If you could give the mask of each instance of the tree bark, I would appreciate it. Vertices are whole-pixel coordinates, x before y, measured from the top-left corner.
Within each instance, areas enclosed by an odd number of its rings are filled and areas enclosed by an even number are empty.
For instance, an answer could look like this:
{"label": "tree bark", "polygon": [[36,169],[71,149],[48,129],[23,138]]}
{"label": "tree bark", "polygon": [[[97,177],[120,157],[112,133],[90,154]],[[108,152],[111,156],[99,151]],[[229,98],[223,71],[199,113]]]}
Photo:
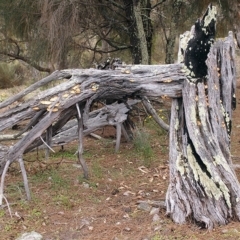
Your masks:
{"label": "tree bark", "polygon": [[141,53],[141,64],[148,64],[149,62],[148,50],[147,45],[147,41],[145,33],[144,28],[141,11],[141,0],[137,0],[139,1],[135,1],[135,2],[133,5],[133,11],[136,23],[136,28],[139,41],[139,49]]}
{"label": "tree bark", "polygon": [[[185,223],[189,218],[209,229],[219,225],[225,225],[230,219],[235,218],[240,219],[240,188],[239,183],[232,166],[230,150],[231,114],[234,107],[234,93],[236,77],[234,63],[234,43],[231,33],[228,38],[224,40],[220,40],[212,47],[208,56],[207,63],[205,63],[206,57],[205,51],[208,47],[209,38],[212,39],[215,29],[215,8],[210,6],[201,21],[196,22],[195,26],[188,41],[184,60],[188,77],[183,86],[183,99],[173,100],[171,113],[170,134],[170,182],[166,197],[167,212],[176,223]],[[196,53],[194,47],[200,48],[197,59]],[[195,56],[197,63],[191,60]]]}
{"label": "tree bark", "polygon": [[131,46],[131,50],[133,62],[133,64],[149,64],[151,60],[152,37],[152,26],[150,16],[151,8],[151,4],[149,0],[124,0],[125,6],[125,13],[128,18],[127,22],[128,26],[128,32]]}

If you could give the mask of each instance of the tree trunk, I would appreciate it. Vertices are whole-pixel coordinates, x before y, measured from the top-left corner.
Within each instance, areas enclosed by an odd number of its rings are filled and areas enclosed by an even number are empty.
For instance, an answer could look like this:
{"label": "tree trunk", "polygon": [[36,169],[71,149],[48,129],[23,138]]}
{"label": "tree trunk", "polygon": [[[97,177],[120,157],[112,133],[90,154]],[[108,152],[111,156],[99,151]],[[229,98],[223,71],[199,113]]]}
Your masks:
{"label": "tree trunk", "polygon": [[130,0],[132,1],[126,0],[128,1],[124,1],[126,6],[125,10],[128,17],[129,36],[130,40],[132,57],[134,64],[149,64],[150,62],[151,51],[152,41],[152,28],[150,16],[150,7],[151,5],[149,0]]}
{"label": "tree trunk", "polygon": [[135,2],[137,3],[133,4],[133,11],[136,23],[138,39],[139,39],[139,49],[141,53],[141,64],[148,64],[149,60],[147,45],[147,43],[144,28],[141,13],[141,2],[140,0],[138,1]]}
{"label": "tree trunk", "polygon": [[230,9],[232,16],[233,24],[234,28],[235,36],[237,43],[239,49],[240,47],[240,22],[239,24],[240,20],[240,5],[239,1],[230,1]]}
{"label": "tree trunk", "polygon": [[[207,12],[202,19],[196,23],[190,36],[184,56],[184,60],[188,77],[183,86],[183,99],[179,99],[173,100],[171,113],[170,136],[170,183],[166,197],[167,212],[176,223],[183,223],[190,218],[210,229],[218,225],[224,225],[232,218],[240,219],[240,190],[239,183],[233,169],[231,160],[230,149],[231,115],[232,110],[235,106],[234,92],[236,75],[235,76],[234,57],[234,44],[232,35],[223,41],[219,40],[212,48],[208,56],[207,65],[205,62],[210,43],[215,32],[215,8],[210,6]],[[197,55],[195,50],[199,50]]]}
{"label": "tree trunk", "polygon": [[166,52],[165,63],[168,64],[174,63],[175,59],[174,54],[175,47],[175,43],[177,35],[178,25],[181,14],[181,9],[183,5],[183,1],[181,0],[174,0],[172,4],[172,18],[170,22],[169,32],[168,37],[166,33],[164,34],[167,36],[166,41]]}

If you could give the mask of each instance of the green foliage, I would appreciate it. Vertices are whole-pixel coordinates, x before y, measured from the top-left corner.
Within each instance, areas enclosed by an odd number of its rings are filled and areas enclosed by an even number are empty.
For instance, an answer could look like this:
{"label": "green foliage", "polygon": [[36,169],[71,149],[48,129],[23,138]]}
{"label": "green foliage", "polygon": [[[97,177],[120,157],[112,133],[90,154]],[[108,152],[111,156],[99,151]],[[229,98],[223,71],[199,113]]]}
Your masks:
{"label": "green foliage", "polygon": [[69,208],[73,207],[72,206],[72,204],[70,200],[69,196],[64,195],[61,194],[57,195],[57,196],[53,198],[53,202],[54,200],[55,204],[59,205]]}
{"label": "green foliage", "polygon": [[144,129],[139,130],[139,128],[134,134],[134,138],[133,140],[134,146],[136,150],[141,156],[143,158],[143,162],[144,166],[149,167],[151,166],[153,155],[153,150],[151,146],[150,140],[150,136],[148,132]]}
{"label": "green foliage", "polygon": [[63,151],[59,151],[54,153],[51,153],[51,157],[54,158],[65,158],[69,160],[76,160],[77,158],[77,156],[75,154],[77,150],[76,149],[76,148],[72,149],[67,149]]}
{"label": "green foliage", "polygon": [[[128,16],[134,16],[132,1],[126,4],[127,1],[103,1],[99,6],[99,1],[93,0],[85,1],[53,0],[49,1],[29,0],[0,0],[0,14],[1,34],[0,48],[2,52],[24,58],[25,62],[35,67],[38,65],[48,66],[52,69],[56,68],[79,67],[91,67],[94,62],[103,62],[110,52],[112,57],[119,57],[128,63],[138,55],[136,50],[140,44],[133,45],[133,36],[138,36],[138,32],[134,25],[136,21]],[[219,7],[219,22],[225,24],[218,24],[218,32],[225,33],[229,31],[234,23],[238,24],[238,19],[231,17],[231,11],[230,6],[237,7],[237,0],[226,0],[182,1],[167,0],[155,5],[155,1],[147,1],[141,1],[141,12],[146,40],[148,51],[152,54],[151,63],[158,63],[164,60],[165,51],[167,42],[171,42],[171,47],[173,47],[177,36],[189,29],[192,24],[206,8],[211,2]],[[181,7],[178,12],[178,16],[176,16],[176,6],[181,3]],[[177,50],[176,46],[174,51],[176,59]],[[107,41],[111,47],[105,44]],[[114,19],[114,21],[109,21],[109,19]],[[175,33],[173,37],[170,34]]]}
{"label": "green foliage", "polygon": [[61,188],[65,189],[70,187],[70,183],[68,179],[66,178],[65,178],[58,173],[58,171],[52,171],[51,176],[50,176],[52,184],[52,188],[56,190]]}
{"label": "green foliage", "polygon": [[38,2],[37,1],[21,0],[16,1],[12,0],[10,1],[0,0],[0,3],[1,15],[3,18],[5,25],[6,31],[8,31],[9,35],[13,34],[17,37],[27,39],[29,38],[29,33],[33,32],[37,27],[36,26],[37,20],[38,20],[40,16],[40,12],[37,11]]}
{"label": "green foliage", "polygon": [[20,65],[18,64],[8,64],[4,62],[1,62],[0,65],[0,89],[10,88],[16,86],[21,85],[23,80],[22,75],[22,71],[23,71]]}
{"label": "green foliage", "polygon": [[67,189],[71,186],[70,185],[69,179],[68,179],[58,173],[57,169],[52,169],[47,171],[41,172],[39,172],[32,177],[32,180],[39,183],[46,182],[46,181],[50,182],[51,189],[56,190],[63,189]]}
{"label": "green foliage", "polygon": [[5,211],[1,209],[0,212],[0,218],[4,217],[5,215]]}
{"label": "green foliage", "polygon": [[38,210],[39,209],[33,208],[31,212],[31,216],[35,218],[35,217],[38,218],[43,214]]}
{"label": "green foliage", "polygon": [[92,169],[92,173],[94,177],[101,178],[103,177],[103,169],[100,163],[100,160],[97,159],[93,161],[91,171]]}

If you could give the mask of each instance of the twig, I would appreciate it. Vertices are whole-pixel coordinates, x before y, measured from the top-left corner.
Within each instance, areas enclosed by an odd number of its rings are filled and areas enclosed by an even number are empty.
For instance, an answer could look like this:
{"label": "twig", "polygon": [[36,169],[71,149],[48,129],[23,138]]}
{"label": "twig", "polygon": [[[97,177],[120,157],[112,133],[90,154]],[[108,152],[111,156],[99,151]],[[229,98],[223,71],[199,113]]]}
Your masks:
{"label": "twig", "polygon": [[88,179],[88,169],[85,161],[83,157],[83,121],[80,109],[78,103],[76,103],[77,112],[78,112],[77,118],[78,122],[78,136],[79,140],[78,155],[78,159],[83,169],[84,173],[84,178]]}
{"label": "twig", "polygon": [[6,197],[3,195],[3,197],[7,205],[8,210],[11,218],[12,218],[12,215],[9,203]]}
{"label": "twig", "polygon": [[[52,125],[51,125],[47,128],[46,133],[46,142],[48,146],[52,146],[51,145],[52,141]],[[49,158],[49,148],[47,147],[45,150],[45,157],[47,161]]]}
{"label": "twig", "polygon": [[41,141],[54,153],[56,152],[45,142],[41,136],[40,137]]}
{"label": "twig", "polygon": [[4,168],[1,178],[0,191],[0,206],[1,206],[3,201],[4,195],[3,196],[4,188],[4,183],[7,171],[9,167],[10,163],[10,161],[8,160],[5,165]]}
{"label": "twig", "polygon": [[116,140],[115,152],[117,153],[119,151],[121,138],[121,133],[122,123],[117,123],[116,126],[116,130],[117,134],[115,135],[117,135]]}
{"label": "twig", "polygon": [[164,122],[157,114],[155,110],[151,104],[148,98],[144,96],[142,99],[142,102],[144,106],[151,115],[158,125],[167,131],[169,131],[169,125]]}
{"label": "twig", "polygon": [[31,198],[28,182],[27,175],[26,171],[22,157],[21,156],[18,160],[21,170],[23,178],[25,191],[27,196],[27,200],[30,201],[31,199]]}
{"label": "twig", "polygon": [[99,140],[104,139],[102,137],[96,134],[92,133],[90,133],[90,137],[91,135],[94,139],[95,138]]}

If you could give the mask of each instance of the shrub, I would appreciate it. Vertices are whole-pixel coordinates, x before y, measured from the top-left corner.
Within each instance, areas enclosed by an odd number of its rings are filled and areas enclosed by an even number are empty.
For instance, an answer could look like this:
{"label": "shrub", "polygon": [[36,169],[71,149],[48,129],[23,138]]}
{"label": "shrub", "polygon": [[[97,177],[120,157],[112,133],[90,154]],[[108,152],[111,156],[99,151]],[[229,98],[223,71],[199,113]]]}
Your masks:
{"label": "shrub", "polygon": [[139,130],[138,128],[134,134],[134,138],[133,140],[134,146],[138,153],[140,153],[143,159],[143,164],[147,167],[149,167],[152,161],[153,155],[153,150],[151,146],[149,133],[145,130],[143,129]]}

